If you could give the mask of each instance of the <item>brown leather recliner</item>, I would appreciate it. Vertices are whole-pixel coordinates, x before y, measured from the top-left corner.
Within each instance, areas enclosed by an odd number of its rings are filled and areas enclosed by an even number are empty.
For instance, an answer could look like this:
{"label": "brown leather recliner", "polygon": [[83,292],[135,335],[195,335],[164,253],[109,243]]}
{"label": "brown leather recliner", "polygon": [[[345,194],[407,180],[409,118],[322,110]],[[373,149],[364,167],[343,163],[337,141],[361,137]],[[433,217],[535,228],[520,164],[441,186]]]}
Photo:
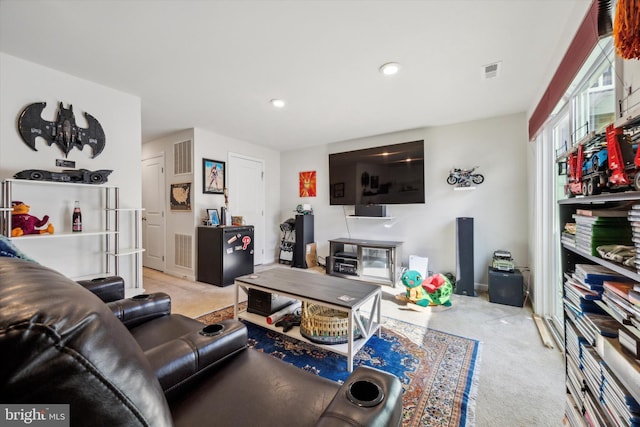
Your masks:
{"label": "brown leather recliner", "polygon": [[[241,322],[229,320],[208,328],[193,319],[167,313],[135,325],[125,325],[104,302],[86,289],[56,272],[32,262],[9,258],[0,258],[0,348],[4,360],[0,367],[0,402],[4,404],[30,405],[39,404],[70,404],[71,426],[250,426],[398,426],[401,420],[401,385],[396,377],[372,368],[358,367],[342,385],[301,370],[255,350],[246,348],[246,329]],[[159,303],[166,297],[159,294]]]}

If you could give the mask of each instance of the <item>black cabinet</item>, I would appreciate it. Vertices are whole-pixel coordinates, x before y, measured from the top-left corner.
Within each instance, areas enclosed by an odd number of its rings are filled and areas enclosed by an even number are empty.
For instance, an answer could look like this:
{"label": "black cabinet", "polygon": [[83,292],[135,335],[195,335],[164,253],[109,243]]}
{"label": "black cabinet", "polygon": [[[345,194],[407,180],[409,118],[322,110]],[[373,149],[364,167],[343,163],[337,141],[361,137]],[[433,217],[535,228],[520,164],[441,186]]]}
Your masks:
{"label": "black cabinet", "polygon": [[499,270],[488,267],[488,278],[489,298],[490,302],[521,307],[524,305],[524,286],[522,273],[517,269],[511,272]]}
{"label": "black cabinet", "polygon": [[295,238],[293,260],[292,266],[299,268],[307,268],[306,255],[306,251],[307,245],[314,242],[314,217],[310,214],[305,215],[296,215],[295,220]]}
{"label": "black cabinet", "polygon": [[254,273],[254,226],[221,226],[219,227],[198,227],[198,258],[197,281],[220,286],[225,286],[233,284],[235,278],[244,275]]}

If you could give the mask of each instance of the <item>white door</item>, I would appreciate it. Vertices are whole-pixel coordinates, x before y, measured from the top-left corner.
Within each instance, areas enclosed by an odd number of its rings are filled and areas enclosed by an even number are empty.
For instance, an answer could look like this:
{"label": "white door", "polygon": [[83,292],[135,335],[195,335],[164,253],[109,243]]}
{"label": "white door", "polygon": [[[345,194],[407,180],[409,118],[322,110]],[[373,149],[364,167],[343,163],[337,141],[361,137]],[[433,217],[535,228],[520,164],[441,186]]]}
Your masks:
{"label": "white door", "polygon": [[264,264],[265,237],[265,225],[264,208],[265,202],[263,176],[264,166],[264,160],[254,159],[230,153],[229,158],[228,176],[229,200],[229,211],[232,216],[238,215],[242,216],[245,224],[254,226],[254,265]]}
{"label": "white door", "polygon": [[164,155],[142,160],[142,206],[145,210],[143,212],[142,230],[143,234],[143,246],[145,250],[143,254],[143,266],[162,271],[165,269],[164,257],[165,253],[165,227],[164,220],[165,198],[164,186],[165,181],[164,172]]}

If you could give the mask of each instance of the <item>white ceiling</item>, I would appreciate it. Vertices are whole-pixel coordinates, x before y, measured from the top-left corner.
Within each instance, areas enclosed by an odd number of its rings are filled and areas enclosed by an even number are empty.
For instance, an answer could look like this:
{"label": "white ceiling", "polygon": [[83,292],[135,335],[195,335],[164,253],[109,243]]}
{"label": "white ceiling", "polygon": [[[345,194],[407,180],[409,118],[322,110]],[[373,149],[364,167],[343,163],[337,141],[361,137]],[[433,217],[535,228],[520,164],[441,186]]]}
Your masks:
{"label": "white ceiling", "polygon": [[[195,127],[280,150],[284,150],[409,129],[456,123],[530,110],[535,106],[590,5],[592,0],[463,0],[383,1],[350,0],[179,1],[125,0],[98,1],[0,0],[0,51],[138,96],[142,99],[142,142],[182,129]],[[482,66],[502,60],[501,77],[490,80],[482,79]],[[380,65],[391,60],[403,64],[400,74],[385,78],[377,71]],[[286,108],[277,111],[268,102],[274,97],[287,100]]]}

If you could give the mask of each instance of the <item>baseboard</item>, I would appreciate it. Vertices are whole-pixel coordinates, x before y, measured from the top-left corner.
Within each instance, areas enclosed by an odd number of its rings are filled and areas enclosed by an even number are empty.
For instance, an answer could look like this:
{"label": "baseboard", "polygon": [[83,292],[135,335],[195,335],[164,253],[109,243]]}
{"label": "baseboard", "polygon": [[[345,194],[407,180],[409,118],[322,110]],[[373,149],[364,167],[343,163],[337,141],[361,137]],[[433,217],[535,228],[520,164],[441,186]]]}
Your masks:
{"label": "baseboard", "polygon": [[488,292],[488,284],[478,283],[474,283],[474,289],[478,291]]}
{"label": "baseboard", "polygon": [[189,275],[182,273],[170,271],[164,271],[163,273],[186,280],[195,281],[197,281],[195,275],[193,275],[189,274]]}

